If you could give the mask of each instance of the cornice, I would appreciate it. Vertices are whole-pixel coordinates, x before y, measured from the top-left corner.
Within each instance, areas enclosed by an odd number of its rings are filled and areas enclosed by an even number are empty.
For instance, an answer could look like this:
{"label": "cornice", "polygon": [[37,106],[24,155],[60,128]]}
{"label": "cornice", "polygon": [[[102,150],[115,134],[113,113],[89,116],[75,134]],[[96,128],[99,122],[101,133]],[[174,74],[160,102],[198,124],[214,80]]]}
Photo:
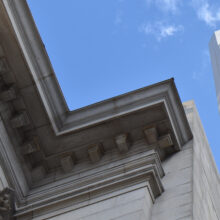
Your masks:
{"label": "cornice", "polygon": [[[153,202],[163,191],[161,180],[164,174],[160,159],[160,152],[168,150],[173,152],[172,147],[176,146],[176,150],[181,150],[181,143],[177,141],[178,133],[173,130],[175,134],[173,137],[172,131],[168,129],[170,133],[164,134],[161,137],[158,131],[159,123],[167,123],[167,119],[160,121],[155,121],[154,124],[149,124],[145,127],[139,127],[145,135],[146,140],[139,143],[131,143],[129,136],[129,132],[115,136],[114,140],[119,151],[111,156],[106,152],[105,162],[90,170],[81,172],[80,175],[72,172],[69,178],[63,178],[38,187],[31,188],[24,176],[24,171],[15,153],[15,147],[20,149],[19,142],[11,142],[7,132],[13,133],[18,128],[27,127],[23,132],[28,131],[29,127],[31,123],[27,114],[24,110],[21,114],[10,114],[17,111],[11,106],[10,97],[13,100],[19,97],[19,93],[11,96],[11,88],[2,81],[3,88],[9,88],[3,92],[0,112],[3,118],[0,137],[1,142],[0,151],[4,168],[7,172],[12,186],[14,186],[16,194],[16,216],[22,216],[34,212],[38,213],[39,216],[43,214],[45,209],[50,210],[58,209],[65,204],[65,206],[71,206],[74,202],[79,208],[86,200],[96,199],[98,202],[105,194],[105,198],[111,197],[112,192],[120,194],[121,189],[132,187],[132,191],[140,187],[147,187],[151,196]],[[166,101],[151,102],[143,109],[151,108],[155,105],[168,111],[170,103],[166,95],[170,92],[170,99],[172,99],[172,90],[169,91],[170,85],[168,82],[166,92],[161,93],[161,99]],[[92,163],[98,164],[103,156],[100,150],[102,146],[98,144],[87,150]],[[65,172],[70,172],[72,169],[71,159],[68,154],[62,165]],[[145,87],[150,90],[147,98],[155,100],[154,89],[158,90],[158,85],[154,86]],[[141,97],[140,93],[130,94],[120,96],[127,99],[128,106],[133,105],[126,96],[131,96],[132,100],[135,101],[137,94]],[[7,59],[0,59],[3,64],[0,72],[10,72],[9,68],[7,69],[2,67],[7,65]],[[29,149],[31,154],[34,148],[32,141],[26,146],[23,145],[22,150]],[[113,157],[119,154],[125,154],[126,156],[114,160]],[[139,109],[133,109],[132,113],[136,113],[140,114]],[[136,103],[138,104],[143,102],[140,97]],[[12,86],[16,91],[16,85]],[[172,111],[166,114],[174,114]],[[130,113],[125,114],[131,117]],[[106,159],[110,156],[111,160]],[[6,122],[7,128],[5,126]]]}
{"label": "cornice", "polygon": [[[148,187],[150,193],[153,200],[163,192],[161,180],[164,174],[160,160],[173,152],[181,150],[182,146],[192,138],[192,134],[179,96],[173,79],[168,80],[106,100],[74,111],[69,111],[55,75],[51,64],[27,4],[25,0],[2,0],[9,19],[13,28],[13,33],[24,56],[24,61],[27,65],[42,102],[56,136],[52,136],[66,143],[64,138],[69,138],[67,144],[76,137],[78,138],[72,148],[68,148],[69,152],[60,152],[55,155],[43,155],[45,160],[51,157],[58,157],[62,173],[57,176],[56,170],[49,178],[46,174],[42,164],[30,168],[29,175],[36,173],[30,182],[24,174],[26,171],[24,161],[16,155],[18,148],[24,156],[33,154],[40,149],[35,137],[29,135],[29,129],[34,135],[36,131],[29,118],[30,110],[17,111],[10,102],[20,94],[16,89],[16,85],[6,85],[7,89],[0,94],[0,111],[1,115],[0,128],[0,154],[1,164],[6,172],[11,186],[15,188],[16,200],[16,215],[18,216],[35,211],[44,210],[45,207],[52,210],[64,205],[70,205],[71,201],[79,205],[84,201],[108,195],[111,191],[115,193],[120,190],[126,188]],[[161,111],[157,114],[162,114],[163,118],[157,116],[151,124],[145,115],[146,124],[134,121],[125,133],[123,129],[110,133],[111,129],[115,128],[117,119],[125,120],[125,116],[131,118],[136,114],[149,113],[157,108]],[[74,171],[74,152],[76,148],[82,150],[87,157],[86,169],[82,166]],[[113,151],[103,152],[102,142],[111,138]],[[92,136],[95,132],[97,140],[91,139],[94,143],[80,141],[88,135]],[[161,132],[158,125],[162,121],[168,128]],[[139,134],[137,140],[130,140],[131,133]],[[42,176],[42,182],[33,180],[35,176]],[[7,59],[0,56],[0,62],[7,64]],[[106,129],[104,134],[99,132],[102,128]],[[135,141],[142,140],[141,144],[137,145]],[[9,135],[16,134],[11,141]],[[6,71],[0,66],[0,72]],[[18,136],[16,131],[22,128]]]}
{"label": "cornice", "polygon": [[31,14],[26,2],[27,1],[3,0],[7,12],[19,43],[24,55],[32,76],[34,80],[41,98],[43,102],[53,128],[57,136],[61,135],[88,127],[130,113],[147,107],[156,103],[163,103],[166,105],[168,114],[172,123],[173,127],[177,134],[177,139],[180,145],[181,146],[192,137],[188,123],[186,119],[184,111],[174,83],[173,79],[161,82],[152,86],[147,87],[91,105],[74,111],[69,111],[61,90],[55,76],[52,66]]}
{"label": "cornice", "polygon": [[16,207],[17,212],[17,216],[42,209],[43,207],[47,207],[47,209],[55,209],[61,205],[68,204],[70,200],[74,204],[83,203],[83,201],[90,200],[100,197],[104,195],[109,195],[111,198],[111,192],[118,192],[122,189],[132,187],[133,190],[140,188],[140,184],[148,184],[149,189],[151,196],[153,202],[163,191],[163,187],[161,181],[161,179],[164,173],[158,154],[154,151],[150,151],[131,158],[127,158],[119,163],[121,164],[114,163],[103,166],[103,170],[99,172],[93,172],[80,178],[79,177],[74,180],[74,176],[65,181],[59,181],[61,182],[41,187],[31,192],[26,198],[25,203]]}
{"label": "cornice", "polygon": [[[24,109],[21,114],[16,112],[15,106],[12,105],[10,98],[13,100],[19,97],[19,92],[16,92],[16,96],[11,96],[11,85],[10,87],[2,80],[0,89],[4,89],[1,95],[0,112],[2,118],[0,139],[1,143],[0,148],[1,164],[9,175],[7,175],[11,186],[15,187],[16,197],[18,202],[17,210],[26,208],[26,204],[30,202],[31,210],[35,207],[39,208],[42,202],[53,200],[56,194],[56,201],[59,202],[59,197],[62,197],[63,193],[71,194],[72,188],[76,187],[79,180],[78,186],[86,186],[83,188],[90,188],[91,182],[95,185],[99,183],[99,174],[106,180],[110,175],[112,184],[114,184],[114,180],[119,173],[133,166],[136,170],[132,175],[139,172],[138,168],[142,169],[147,166],[149,169],[149,163],[151,163],[150,170],[153,170],[155,174],[154,184],[149,183],[153,190],[154,198],[161,193],[161,189],[160,178],[164,175],[160,162],[160,158],[156,152],[157,151],[148,151],[151,149],[155,149],[159,152],[167,149],[176,146],[177,150],[179,149],[179,145],[176,141],[175,137],[170,136],[172,132],[167,134],[164,136],[159,136],[157,128],[160,123],[167,123],[167,120],[155,121],[154,124],[144,128],[141,127],[137,129],[143,130],[147,140],[140,143],[132,143],[129,137],[130,133],[126,133],[115,136],[115,141],[118,151],[109,152],[105,152],[105,159],[100,164],[99,162],[103,156],[100,150],[102,147],[101,143],[94,146],[90,146],[88,150],[89,158],[93,164],[98,164],[98,167],[91,165],[91,172],[95,172],[99,169],[98,176],[93,173],[89,180],[81,180],[82,177],[75,175],[79,171],[81,176],[83,172],[86,176],[86,170],[74,170],[74,173],[72,172],[74,164],[69,153],[61,159],[61,164],[64,172],[71,174],[70,178],[64,178],[55,180],[53,179],[49,181],[46,187],[34,186],[30,183],[28,183],[24,175],[25,170],[25,164],[22,165],[21,160],[18,159],[17,151],[22,151],[22,155],[35,153],[36,144],[37,144],[35,139],[29,139],[29,142],[24,142],[23,137],[28,130],[32,127],[28,114]],[[0,56],[1,67],[0,73],[5,74],[10,72],[10,68],[2,68],[7,65],[7,58],[2,59]],[[126,154],[125,159],[120,158],[119,154]],[[111,163],[118,167],[109,169]],[[159,192],[155,192],[155,188],[156,184]],[[125,174],[123,173],[120,178],[124,179]],[[45,171],[37,170],[38,174]],[[12,86],[16,91],[16,84]],[[21,129],[18,136],[17,129]],[[136,159],[132,159],[134,154],[136,155]],[[36,200],[39,201],[35,206],[34,204]],[[9,136],[9,132],[13,138],[13,139]],[[35,171],[33,169],[29,175]],[[163,109],[163,105],[159,107]],[[149,133],[152,129],[154,131]],[[163,142],[165,139],[165,146]],[[2,94],[8,94],[3,96]],[[152,134],[154,138],[152,140]]]}

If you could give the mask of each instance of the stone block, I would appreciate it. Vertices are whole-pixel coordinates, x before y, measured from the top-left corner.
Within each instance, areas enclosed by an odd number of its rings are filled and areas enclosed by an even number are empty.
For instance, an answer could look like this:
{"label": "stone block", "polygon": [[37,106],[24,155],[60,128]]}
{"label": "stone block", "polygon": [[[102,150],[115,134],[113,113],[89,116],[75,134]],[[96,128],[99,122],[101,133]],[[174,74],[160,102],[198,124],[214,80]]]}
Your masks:
{"label": "stone block", "polygon": [[69,172],[73,169],[74,165],[74,163],[73,159],[71,155],[67,155],[69,156],[62,157],[60,161],[61,166],[63,170],[65,173]]}
{"label": "stone block", "polygon": [[7,188],[3,189],[5,190],[0,191],[0,220],[8,220],[13,219],[14,207],[14,193],[11,189]]}
{"label": "stone block", "polygon": [[40,147],[38,142],[36,138],[33,138],[32,140],[25,142],[21,148],[21,151],[23,155],[24,155],[30,154],[36,152],[40,150]]}
{"label": "stone block", "polygon": [[103,152],[101,144],[97,144],[97,145],[90,147],[88,150],[89,157],[92,163],[94,163],[100,161],[101,158],[103,154]]}
{"label": "stone block", "polygon": [[22,112],[14,116],[11,120],[11,124],[13,128],[18,128],[28,125],[30,123],[29,120],[29,119],[26,112]]}
{"label": "stone block", "polygon": [[124,153],[128,151],[130,146],[130,142],[128,136],[128,134],[123,134],[116,136],[115,139],[116,144],[118,149],[120,153]]}
{"label": "stone block", "polygon": [[149,144],[153,144],[157,142],[158,138],[158,133],[156,127],[152,127],[150,128],[145,128],[144,131],[145,136],[147,141]]}
{"label": "stone block", "polygon": [[8,89],[0,92],[0,100],[6,102],[10,101],[16,98],[16,93],[14,88],[12,87],[11,87]]}
{"label": "stone block", "polygon": [[160,148],[165,148],[173,146],[173,142],[170,134],[166,134],[166,135],[159,137],[159,139],[158,144]]}
{"label": "stone block", "polygon": [[43,179],[46,175],[46,171],[44,167],[43,166],[39,166],[35,168],[31,171],[32,179],[33,182],[36,182]]}

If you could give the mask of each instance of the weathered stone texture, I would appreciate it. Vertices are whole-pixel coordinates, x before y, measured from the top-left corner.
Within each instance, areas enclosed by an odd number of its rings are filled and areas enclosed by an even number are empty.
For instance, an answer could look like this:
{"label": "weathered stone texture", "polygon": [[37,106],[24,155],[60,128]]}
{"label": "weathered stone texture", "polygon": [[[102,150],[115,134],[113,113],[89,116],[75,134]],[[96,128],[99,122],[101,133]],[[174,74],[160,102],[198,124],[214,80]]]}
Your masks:
{"label": "weathered stone texture", "polygon": [[0,192],[0,220],[9,220],[13,219],[14,209],[15,206],[14,201],[14,191],[9,188],[5,188],[1,191]]}
{"label": "weathered stone texture", "polygon": [[192,109],[188,115],[192,131],[194,136],[193,141],[193,219],[205,220],[209,219],[212,220],[216,220],[220,219],[220,183],[219,174],[214,161],[205,133],[203,128],[196,108],[193,103],[188,103],[186,106],[190,104]]}
{"label": "weathered stone texture", "polygon": [[70,220],[74,219],[75,220],[145,220],[150,219],[151,214],[152,200],[147,188],[143,188],[136,190],[102,201],[85,207],[77,210],[68,212],[62,215],[59,215],[48,219],[53,220],[62,220],[60,219]]}
{"label": "weathered stone texture", "polygon": [[162,220],[167,219],[172,220],[181,219],[192,219],[192,206],[193,202],[192,189],[192,165],[193,167],[192,154],[193,150],[192,141],[184,146],[183,150],[175,154],[169,158],[163,163],[163,167],[165,172],[165,176],[163,177],[162,182],[164,186],[164,192],[161,196],[157,198],[152,210],[152,220]]}
{"label": "weathered stone texture", "polygon": [[[0,59],[0,75],[2,87],[0,97],[0,192],[6,192],[8,188],[12,188],[16,200],[9,200],[7,194],[1,197],[0,211],[0,219],[13,218],[17,220],[69,219],[80,220],[210,220],[220,220],[220,207],[219,176],[212,157],[206,137],[193,102],[185,103],[186,116],[174,82],[173,78],[144,88],[97,103],[75,111],[69,111],[44,46],[37,30],[26,1],[5,0],[0,2],[0,30],[1,34]],[[220,61],[214,58],[214,70],[219,73]],[[8,200],[12,202],[11,208],[7,209]],[[194,135],[193,141],[191,129]]]}
{"label": "weathered stone texture", "polygon": [[[98,202],[92,200],[87,202],[84,207],[77,209],[68,208],[61,213],[59,212],[52,217],[49,217],[50,220],[70,219],[79,220],[126,220],[194,220],[219,220],[220,214],[220,205],[219,200],[220,196],[219,183],[219,176],[211,151],[195,106],[193,102],[188,102],[184,104],[186,113],[194,136],[193,140],[189,141],[180,152],[176,153],[169,157],[162,163],[166,175],[162,179],[164,190],[163,194],[159,196],[153,204],[147,187],[134,190],[129,192],[118,194]],[[36,220],[43,219],[47,216],[32,218]],[[26,219],[32,219],[31,216]]]}
{"label": "weathered stone texture", "polygon": [[165,191],[156,201],[153,207],[152,216],[152,220],[161,220],[165,219],[174,220],[180,219],[182,220],[186,219],[201,220],[218,220],[220,217],[220,205],[219,201],[220,195],[220,187],[219,174],[214,161],[207,139],[194,103],[190,101],[184,104],[188,120],[190,124],[194,137],[192,141],[185,145],[179,153],[175,154],[165,161],[162,164],[165,171],[165,176],[162,180],[165,190]]}

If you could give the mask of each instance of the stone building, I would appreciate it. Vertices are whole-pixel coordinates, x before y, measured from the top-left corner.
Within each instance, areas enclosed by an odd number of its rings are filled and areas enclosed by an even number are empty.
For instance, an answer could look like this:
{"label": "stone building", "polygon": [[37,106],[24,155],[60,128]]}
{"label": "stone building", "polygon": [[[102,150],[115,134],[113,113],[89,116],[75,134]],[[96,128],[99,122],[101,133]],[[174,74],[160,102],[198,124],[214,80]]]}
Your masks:
{"label": "stone building", "polygon": [[215,84],[216,90],[216,92],[218,104],[219,113],[220,111],[220,30],[219,30],[215,32],[214,33],[210,41],[209,46],[211,59],[213,71]]}
{"label": "stone building", "polygon": [[69,111],[57,81],[48,57],[25,0],[0,0],[0,7],[0,147],[0,219],[37,220],[43,219],[88,220],[214,220],[220,220],[220,202],[219,175],[195,105],[192,101],[182,104],[175,86],[174,78],[73,111]]}

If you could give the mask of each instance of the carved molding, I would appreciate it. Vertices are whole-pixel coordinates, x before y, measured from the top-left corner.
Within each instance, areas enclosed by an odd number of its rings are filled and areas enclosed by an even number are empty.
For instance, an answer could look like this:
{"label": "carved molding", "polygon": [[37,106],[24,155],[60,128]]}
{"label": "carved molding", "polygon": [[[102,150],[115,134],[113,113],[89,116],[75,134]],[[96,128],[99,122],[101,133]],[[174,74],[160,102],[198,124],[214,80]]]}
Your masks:
{"label": "carved molding", "polygon": [[0,192],[0,219],[5,220],[9,220],[13,219],[14,209],[14,194],[12,190],[8,188],[6,188]]}
{"label": "carved molding", "polygon": [[13,128],[18,128],[26,126],[30,123],[29,119],[26,112],[21,112],[17,114],[11,119],[11,124]]}
{"label": "carved molding", "polygon": [[148,188],[153,202],[163,191],[163,187],[160,179],[163,177],[164,173],[157,151],[151,150],[150,151],[143,153],[115,162],[103,165],[100,171],[96,170],[87,171],[81,178],[72,176],[65,183],[63,179],[61,185],[46,185],[28,196],[25,204],[21,206],[17,212],[16,216],[20,216],[33,210],[43,209],[41,207],[47,207],[46,211],[51,210],[51,212],[58,207],[63,206],[68,207],[70,200],[72,204],[76,204],[79,209],[81,202],[83,207],[85,201],[89,200],[101,198],[105,195],[111,197],[113,192],[118,192],[120,195],[120,190],[132,187],[132,190],[138,189],[139,187],[143,187],[143,184],[148,184]]}
{"label": "carved molding", "polygon": [[[136,111],[157,103],[164,103],[168,112],[169,117],[172,122],[173,129],[176,133],[176,137],[179,144],[179,148],[191,138],[192,136],[188,122],[186,119],[180,98],[176,90],[175,84],[173,79],[167,80],[154,85],[155,86],[150,86],[98,103],[76,111],[69,111],[57,81],[45,48],[39,35],[27,4],[26,1],[17,1],[3,0],[3,2],[23,53],[27,63],[30,68],[31,74],[34,80],[56,135],[61,135],[88,127],[98,123],[128,114],[131,112]],[[126,98],[129,96],[133,97],[130,99]]]}
{"label": "carved molding", "polygon": [[32,137],[32,138],[24,142],[24,143],[21,147],[21,151],[23,155],[29,155],[35,152],[41,151],[40,150],[40,148],[37,137]]}
{"label": "carved molding", "polygon": [[[22,52],[25,58],[24,62],[28,67],[40,98],[44,105],[46,112],[57,138],[62,138],[64,144],[71,146],[71,140],[64,140],[70,134],[80,132],[89,128],[94,128],[102,123],[108,126],[111,120],[115,120],[150,109],[154,106],[160,106],[166,114],[166,119],[169,123],[171,132],[163,133],[162,136],[156,127],[145,133],[148,144],[135,145],[132,134],[124,128],[111,136],[102,133],[91,143],[79,147],[86,155],[85,166],[87,170],[82,172],[77,170],[81,161],[74,160],[75,146],[68,148],[69,152],[65,154],[60,149],[56,149],[56,155],[47,155],[41,151],[40,140],[36,142],[32,138],[35,134],[33,129],[30,136],[28,129],[31,125],[31,112],[26,112],[25,105],[19,95],[19,91],[13,92],[11,85],[7,85],[0,95],[0,99],[6,106],[19,99],[23,105],[22,112],[11,106],[8,114],[14,117],[7,121],[7,129],[4,125],[5,117],[0,122],[1,133],[0,156],[10,180],[16,191],[17,211],[16,215],[20,216],[46,207],[51,210],[63,205],[68,205],[70,201],[79,204],[83,201],[93,198],[97,198],[101,195],[107,195],[111,192],[126,188],[144,185],[149,189],[153,200],[163,192],[163,187],[160,180],[164,174],[160,160],[162,151],[166,151],[173,147],[175,151],[179,150],[192,136],[181,102],[172,79],[125,94],[75,111],[69,111],[61,92],[47,55],[30,14],[26,1],[19,1],[3,0],[0,4],[4,4],[13,28],[14,34],[17,38]],[[23,171],[13,148],[22,153],[23,157],[31,162],[31,158],[36,158],[37,163],[30,165],[30,175],[32,180],[23,177],[27,170],[23,169]],[[44,161],[56,158],[58,169],[49,173]],[[3,76],[10,68],[5,57],[0,59],[0,72]],[[19,141],[15,142],[10,141],[8,130],[20,135]],[[106,138],[111,143],[107,146],[112,149],[104,152],[102,144]],[[139,140],[143,139],[143,126],[137,125],[140,127],[135,127],[137,133],[141,133]],[[41,152],[43,155],[43,162],[41,158]],[[86,138],[82,135],[81,139]],[[159,146],[159,150],[155,148]]]}

